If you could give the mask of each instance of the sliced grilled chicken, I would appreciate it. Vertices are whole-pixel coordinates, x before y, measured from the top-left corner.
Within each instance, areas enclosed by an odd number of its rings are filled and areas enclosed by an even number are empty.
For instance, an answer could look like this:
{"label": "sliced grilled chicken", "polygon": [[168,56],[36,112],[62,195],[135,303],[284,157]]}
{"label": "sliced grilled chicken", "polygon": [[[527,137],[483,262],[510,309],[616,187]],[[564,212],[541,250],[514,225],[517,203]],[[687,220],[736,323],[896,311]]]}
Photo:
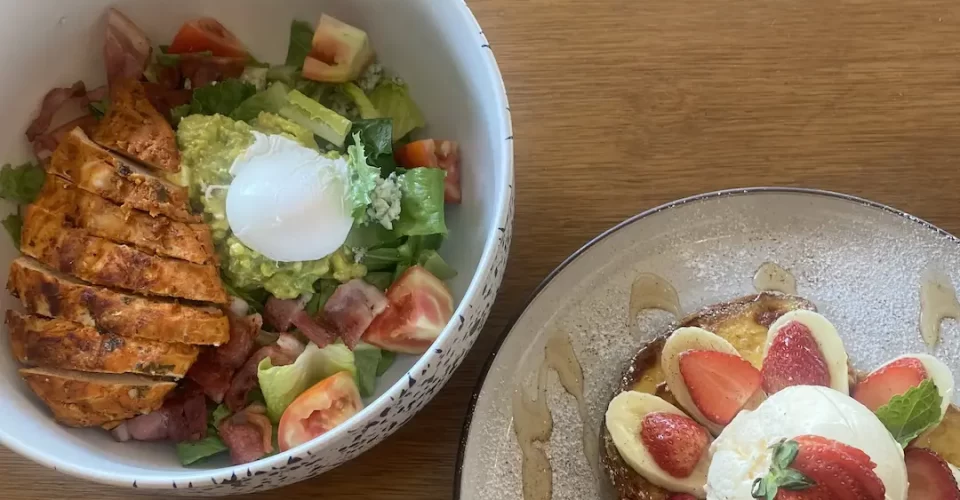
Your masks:
{"label": "sliced grilled chicken", "polygon": [[153,217],[144,212],[124,208],[105,199],[87,192],[53,175],[48,175],[42,191],[35,203],[53,212],[61,212],[67,215],[67,220],[75,226],[85,230],[92,235],[120,243],[129,244],[156,254],[185,260],[199,264],[215,262],[214,246],[209,227],[201,223],[182,223],[161,215]]}
{"label": "sliced grilled chicken", "polygon": [[197,358],[199,351],[197,346],[175,343],[163,343],[150,340],[126,338],[111,334],[101,334],[96,329],[61,319],[49,319],[8,310],[6,314],[6,323],[9,331],[11,350],[18,360],[25,365],[106,373],[133,373],[181,378]]}
{"label": "sliced grilled chicken", "polygon": [[178,221],[191,223],[200,222],[200,218],[191,211],[188,190],[167,181],[153,174],[147,169],[115,156],[89,139],[80,128],[76,128],[63,138],[47,165],[47,171],[71,182],[84,190],[120,204],[144,211],[154,215],[164,215]]}
{"label": "sliced grilled chicken", "polygon": [[180,169],[180,155],[176,145],[175,135],[170,125],[148,100],[143,85],[133,78],[118,81],[111,85],[110,108],[97,127],[92,138],[101,145],[115,152],[142,162],[154,168],[177,173]]}
{"label": "sliced grilled chicken", "polygon": [[177,385],[174,381],[129,374],[113,374],[91,373],[51,368],[24,368],[19,370],[20,375],[38,397],[50,408],[58,422],[69,426],[80,427],[99,426],[151,412],[161,407],[165,396]]}
{"label": "sliced grilled chicken", "polygon": [[18,297],[27,311],[43,316],[58,317],[90,327],[94,327],[99,331],[122,336],[191,344],[219,345],[228,341],[230,336],[229,322],[222,310],[212,307],[187,305],[164,299],[154,299],[121,293],[105,288],[86,284],[45,267],[35,260],[21,256],[11,264],[7,287],[11,294]]}
{"label": "sliced grilled chicken", "polygon": [[89,235],[86,231],[70,227],[63,214],[50,211],[34,203],[26,208],[21,236],[21,251],[52,268],[94,284],[125,289],[144,294],[173,297],[224,304],[229,299],[222,285],[217,266],[213,264],[196,264],[180,260],[156,256],[125,245],[120,245],[102,238]]}

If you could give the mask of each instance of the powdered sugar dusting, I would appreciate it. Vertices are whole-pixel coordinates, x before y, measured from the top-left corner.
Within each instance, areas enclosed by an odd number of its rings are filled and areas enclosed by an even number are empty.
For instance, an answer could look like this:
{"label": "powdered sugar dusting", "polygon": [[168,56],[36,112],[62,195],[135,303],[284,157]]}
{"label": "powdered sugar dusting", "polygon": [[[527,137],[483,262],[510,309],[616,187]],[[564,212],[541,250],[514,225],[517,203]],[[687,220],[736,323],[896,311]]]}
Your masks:
{"label": "powdered sugar dusting", "polygon": [[[499,351],[480,396],[467,441],[461,489],[463,499],[521,499],[520,452],[511,427],[510,397],[519,380],[530,384],[543,357],[545,339],[559,331],[569,334],[584,372],[584,395],[593,427],[600,430],[606,406],[627,363],[643,343],[666,330],[674,317],[658,311],[647,311],[638,318],[627,318],[630,284],[639,273],[652,272],[669,280],[679,292],[681,307],[686,312],[753,292],[752,276],[763,262],[774,262],[794,274],[800,295],[811,300],[837,327],[854,364],[861,369],[871,369],[896,356],[910,352],[928,352],[919,334],[919,289],[922,269],[932,263],[945,270],[960,270],[960,248],[956,240],[910,218],[848,199],[791,192],[763,192],[711,198],[683,204],[637,221],[602,240],[563,270],[529,307]],[[580,418],[574,398],[565,392],[552,372],[548,392],[555,428],[547,448],[553,464],[554,499],[614,498],[600,492],[583,452]],[[941,344],[932,352],[957,372],[960,367],[960,323],[949,319],[942,325]],[[954,283],[958,283],[958,271],[950,271]]]}

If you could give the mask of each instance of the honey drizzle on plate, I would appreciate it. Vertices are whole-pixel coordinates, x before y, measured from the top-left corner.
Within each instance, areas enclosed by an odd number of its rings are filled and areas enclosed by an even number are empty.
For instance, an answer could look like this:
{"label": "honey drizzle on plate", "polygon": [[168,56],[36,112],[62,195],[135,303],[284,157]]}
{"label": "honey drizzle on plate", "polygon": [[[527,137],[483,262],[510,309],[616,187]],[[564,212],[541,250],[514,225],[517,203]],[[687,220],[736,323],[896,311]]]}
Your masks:
{"label": "honey drizzle on plate", "polygon": [[927,266],[921,274],[920,299],[920,329],[921,337],[929,348],[935,347],[939,341],[941,321],[946,318],[960,320],[960,305],[958,301],[956,289],[953,285],[949,276],[932,266]]}
{"label": "honey drizzle on plate", "polygon": [[658,275],[650,273],[642,273],[632,282],[629,306],[629,324],[632,325],[639,313],[649,309],[658,309],[671,313],[679,319],[682,315],[678,293],[672,284],[664,278]]}
{"label": "honey drizzle on plate", "polygon": [[759,292],[770,291],[774,291],[792,295],[797,295],[797,286],[795,277],[787,270],[773,262],[765,262],[759,267],[754,276],[753,280],[755,289]]}
{"label": "honey drizzle on plate", "polygon": [[513,402],[514,429],[522,451],[522,480],[525,500],[549,500],[552,495],[552,465],[543,447],[551,438],[553,427],[552,415],[547,402],[547,380],[548,368],[555,371],[564,390],[576,399],[582,426],[582,438],[584,454],[595,476],[599,478],[599,444],[595,438],[597,434],[592,427],[583,393],[584,385],[582,368],[571,343],[569,336],[565,334],[556,334],[547,341],[544,351],[544,358],[539,367],[537,376],[536,399],[532,398],[522,386],[514,391]]}

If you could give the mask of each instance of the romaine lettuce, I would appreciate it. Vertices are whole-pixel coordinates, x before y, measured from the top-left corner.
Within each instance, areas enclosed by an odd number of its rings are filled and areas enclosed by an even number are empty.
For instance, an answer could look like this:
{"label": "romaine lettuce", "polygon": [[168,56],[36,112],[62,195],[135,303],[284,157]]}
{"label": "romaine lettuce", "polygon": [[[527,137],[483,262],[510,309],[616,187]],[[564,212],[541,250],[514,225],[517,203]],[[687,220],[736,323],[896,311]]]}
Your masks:
{"label": "romaine lettuce", "polygon": [[298,70],[302,68],[305,60],[312,49],[312,41],[314,34],[314,27],[309,23],[304,21],[294,20],[291,24],[289,41],[285,64]]}
{"label": "romaine lettuce", "polygon": [[353,100],[359,111],[361,118],[366,120],[371,119],[376,119],[382,116],[360,87],[353,83],[348,83],[340,84],[340,90]]}
{"label": "romaine lettuce", "polygon": [[288,93],[288,103],[280,109],[280,115],[310,130],[317,135],[338,147],[343,145],[352,124],[348,119],[327,108],[299,91],[295,90]]}
{"label": "romaine lettuce", "polygon": [[400,187],[402,192],[400,217],[394,224],[394,229],[398,234],[411,236],[420,235],[446,234],[444,206],[444,183],[445,173],[442,169],[434,168],[414,168],[406,171],[401,177]]}
{"label": "romaine lettuce", "polygon": [[361,397],[368,397],[373,395],[375,391],[377,371],[381,358],[382,352],[379,348],[361,342],[354,349],[355,366],[356,368],[355,377]]}
{"label": "romaine lettuce", "polygon": [[196,441],[190,441],[178,442],[176,445],[176,453],[182,465],[190,465],[202,459],[210,457],[218,454],[227,451],[227,447],[217,435],[209,435],[203,439]]}
{"label": "romaine lettuce", "polygon": [[356,377],[357,370],[355,364],[354,353],[342,343],[331,344],[321,349],[311,342],[293,364],[274,367],[268,357],[258,365],[258,380],[266,403],[268,416],[277,423],[286,409],[302,392],[327,377],[341,371],[347,371]]}
{"label": "romaine lettuce", "polygon": [[257,93],[243,101],[229,116],[236,120],[248,122],[252,121],[262,112],[277,114],[280,110],[287,102],[287,95],[289,92],[289,88],[281,82],[273,82],[267,89]]}
{"label": "romaine lettuce", "polygon": [[393,122],[393,140],[398,141],[415,129],[425,126],[425,120],[421,112],[409,94],[406,84],[394,80],[383,80],[369,95],[370,100],[383,117],[391,118]]}

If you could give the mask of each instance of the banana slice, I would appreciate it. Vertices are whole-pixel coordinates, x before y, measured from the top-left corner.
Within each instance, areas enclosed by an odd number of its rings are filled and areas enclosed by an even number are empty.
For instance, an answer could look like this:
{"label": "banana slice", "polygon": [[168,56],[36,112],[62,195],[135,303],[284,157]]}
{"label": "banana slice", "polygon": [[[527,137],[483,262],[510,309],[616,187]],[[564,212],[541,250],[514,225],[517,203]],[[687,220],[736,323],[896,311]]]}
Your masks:
{"label": "banana slice", "polygon": [[[706,437],[706,443],[701,442],[699,461],[687,477],[678,477],[663,469],[642,439],[644,418],[649,415],[658,413],[678,415],[686,419],[690,426],[698,426],[679,409],[655,395],[631,391],[627,391],[616,396],[609,405],[605,417],[606,426],[619,453],[626,463],[639,474],[652,483],[672,492],[689,494],[701,499],[705,497],[704,487],[709,467],[709,455],[708,450],[712,439],[704,429],[699,429]],[[685,453],[685,443],[682,432],[667,436],[670,441],[662,443],[670,447],[670,453]]]}

